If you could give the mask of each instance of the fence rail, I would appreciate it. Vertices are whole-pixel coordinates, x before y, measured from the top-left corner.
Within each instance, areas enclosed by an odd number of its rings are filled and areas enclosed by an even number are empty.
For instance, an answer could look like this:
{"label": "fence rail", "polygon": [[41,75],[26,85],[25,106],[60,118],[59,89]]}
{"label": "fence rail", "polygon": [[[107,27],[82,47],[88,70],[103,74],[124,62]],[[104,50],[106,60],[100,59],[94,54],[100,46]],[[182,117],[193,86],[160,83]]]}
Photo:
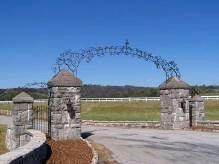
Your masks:
{"label": "fence rail", "polygon": [[[81,101],[84,102],[114,102],[131,101],[159,101],[160,99],[160,97],[128,97],[126,98],[81,98]],[[206,100],[219,100],[219,95],[217,96],[200,96],[202,97]],[[41,99],[37,100],[34,100],[35,103],[44,103],[48,101],[47,99]],[[12,103],[12,101],[0,101],[0,104],[8,104]]]}
{"label": "fence rail", "polygon": [[11,110],[1,110],[0,108],[0,115],[11,116]]}
{"label": "fence rail", "polygon": [[81,101],[88,102],[115,102],[113,101],[117,102],[130,101],[159,101],[160,99],[160,97],[129,97],[127,98],[81,98]]}
{"label": "fence rail", "polygon": [[[118,101],[116,102],[121,101],[160,101],[160,97],[128,97],[126,98],[81,98],[81,101],[88,102],[102,102],[106,101],[104,102],[111,101]],[[200,96],[202,97],[206,100],[219,100],[219,96]]]}

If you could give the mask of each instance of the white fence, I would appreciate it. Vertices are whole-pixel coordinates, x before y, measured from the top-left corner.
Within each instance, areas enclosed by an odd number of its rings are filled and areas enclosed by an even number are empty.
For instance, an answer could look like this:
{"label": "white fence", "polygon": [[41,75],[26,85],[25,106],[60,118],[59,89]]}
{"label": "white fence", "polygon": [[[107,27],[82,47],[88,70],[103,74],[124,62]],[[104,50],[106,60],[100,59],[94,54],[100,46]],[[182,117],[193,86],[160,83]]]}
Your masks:
{"label": "white fence", "polygon": [[219,100],[219,96],[200,96],[202,97],[206,100]]}
{"label": "white fence", "polygon": [[[81,98],[81,101],[84,102],[122,102],[139,101],[159,101],[160,99],[160,97],[128,97],[126,98]],[[219,96],[201,96],[206,100],[219,100]],[[37,99],[39,100],[34,100],[34,102],[39,103],[44,103],[48,101],[47,99]],[[7,104],[12,103],[12,101],[0,101],[0,104]]]}
{"label": "white fence", "polygon": [[[116,101],[114,102],[125,101],[160,101],[160,97],[130,97],[126,98],[81,98],[81,101],[90,102],[109,102],[107,101],[111,102]],[[201,96],[206,100],[219,100],[219,96]]]}
{"label": "white fence", "polygon": [[159,101],[160,99],[160,97],[129,97],[127,98],[81,98],[81,101],[88,102],[117,102],[130,101],[128,102],[133,101]]}

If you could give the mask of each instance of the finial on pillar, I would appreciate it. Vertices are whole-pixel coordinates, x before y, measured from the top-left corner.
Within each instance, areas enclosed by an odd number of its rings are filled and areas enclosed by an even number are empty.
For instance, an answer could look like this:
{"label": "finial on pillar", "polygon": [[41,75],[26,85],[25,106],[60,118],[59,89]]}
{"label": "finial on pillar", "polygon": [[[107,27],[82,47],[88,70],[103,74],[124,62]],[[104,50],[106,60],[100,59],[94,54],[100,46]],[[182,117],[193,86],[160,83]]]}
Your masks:
{"label": "finial on pillar", "polygon": [[128,39],[126,39],[125,44],[125,48],[127,49],[128,48],[130,43],[129,43]]}

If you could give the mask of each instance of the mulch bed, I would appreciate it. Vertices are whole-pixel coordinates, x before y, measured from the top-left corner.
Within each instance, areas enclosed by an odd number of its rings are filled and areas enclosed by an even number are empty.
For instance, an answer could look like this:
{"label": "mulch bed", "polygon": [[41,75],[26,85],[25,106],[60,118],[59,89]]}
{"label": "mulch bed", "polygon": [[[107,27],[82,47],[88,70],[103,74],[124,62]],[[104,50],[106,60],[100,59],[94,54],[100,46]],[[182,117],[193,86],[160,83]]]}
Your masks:
{"label": "mulch bed", "polygon": [[48,160],[47,163],[48,164],[90,164],[92,160],[93,156],[91,148],[89,147],[88,146],[83,140],[78,139],[76,140],[67,140],[59,141],[49,140],[48,143],[51,149],[51,155]]}

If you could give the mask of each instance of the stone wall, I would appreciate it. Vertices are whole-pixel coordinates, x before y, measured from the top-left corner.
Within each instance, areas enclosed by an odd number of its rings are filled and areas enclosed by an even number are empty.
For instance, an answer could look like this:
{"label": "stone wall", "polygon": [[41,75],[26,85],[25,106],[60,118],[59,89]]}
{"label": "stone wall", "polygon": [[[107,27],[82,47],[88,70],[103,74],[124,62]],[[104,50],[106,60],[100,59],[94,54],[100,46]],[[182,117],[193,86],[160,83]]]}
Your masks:
{"label": "stone wall", "polygon": [[193,129],[195,130],[206,131],[215,132],[219,132],[219,121],[211,121],[208,120],[204,121],[198,121],[197,120],[196,125],[193,125]]}
{"label": "stone wall", "polygon": [[82,125],[99,126],[112,127],[116,127],[133,128],[155,128],[155,129],[160,127],[160,121],[103,121],[87,120],[83,120],[82,123]]}
{"label": "stone wall", "polygon": [[48,147],[46,144],[46,138],[45,134],[39,131],[35,130],[27,130],[26,133],[30,140],[27,144],[16,149],[15,150],[2,155],[0,155],[0,163],[3,164],[39,164],[44,163],[48,155]]}

